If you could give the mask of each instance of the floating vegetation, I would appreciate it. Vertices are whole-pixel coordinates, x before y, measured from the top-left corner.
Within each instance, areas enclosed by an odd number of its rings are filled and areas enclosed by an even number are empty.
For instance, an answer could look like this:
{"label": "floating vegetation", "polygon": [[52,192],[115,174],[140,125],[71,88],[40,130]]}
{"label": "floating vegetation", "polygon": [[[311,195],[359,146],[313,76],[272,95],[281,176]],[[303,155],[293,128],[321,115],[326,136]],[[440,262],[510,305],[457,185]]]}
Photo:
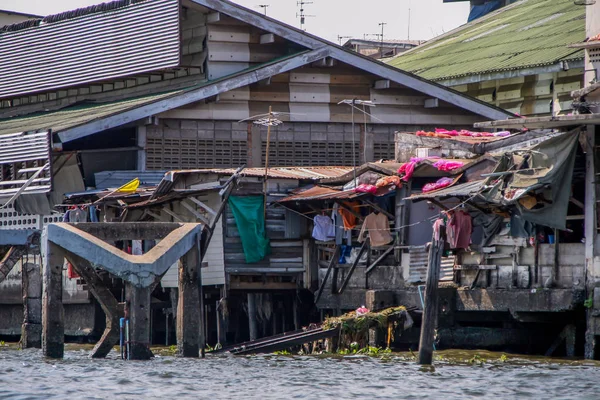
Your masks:
{"label": "floating vegetation", "polygon": [[412,324],[412,320],[404,306],[398,306],[385,309],[378,312],[369,312],[358,315],[356,311],[353,311],[338,317],[331,317],[326,319],[323,324],[324,329],[340,328],[340,333],[337,347],[338,349],[338,354],[361,354],[378,355],[387,350],[380,347],[368,346],[369,340],[369,330],[373,328],[383,330],[386,334],[386,349],[389,349],[390,343],[394,336],[397,328],[408,329]]}

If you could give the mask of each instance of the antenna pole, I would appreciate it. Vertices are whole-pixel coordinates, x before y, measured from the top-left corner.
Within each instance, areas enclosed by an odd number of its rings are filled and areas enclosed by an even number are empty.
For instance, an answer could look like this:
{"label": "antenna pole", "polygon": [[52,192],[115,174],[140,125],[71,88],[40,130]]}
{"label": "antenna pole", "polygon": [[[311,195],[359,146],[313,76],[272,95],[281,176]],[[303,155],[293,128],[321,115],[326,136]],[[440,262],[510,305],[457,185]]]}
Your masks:
{"label": "antenna pole", "polygon": [[410,42],[410,37],[411,19],[411,4],[410,0],[409,0],[408,17],[408,39]]}
{"label": "antenna pole", "polygon": [[267,16],[267,8],[271,5],[267,4],[260,4],[259,6],[261,9],[262,7],[264,11],[264,15]]}
{"label": "antenna pole", "polygon": [[263,186],[264,196],[264,215],[266,221],[267,207],[267,196],[268,198],[267,190],[268,184],[267,186],[268,175],[269,163],[270,141],[271,127],[273,119],[272,106],[269,106],[268,120],[267,129],[267,141],[266,145],[265,168],[265,174]]}
{"label": "antenna pole", "polygon": [[381,25],[381,33],[380,40],[381,38],[380,47],[380,58],[383,58],[383,51],[384,33],[384,28],[387,23],[383,22],[379,23],[379,25],[380,27]]}

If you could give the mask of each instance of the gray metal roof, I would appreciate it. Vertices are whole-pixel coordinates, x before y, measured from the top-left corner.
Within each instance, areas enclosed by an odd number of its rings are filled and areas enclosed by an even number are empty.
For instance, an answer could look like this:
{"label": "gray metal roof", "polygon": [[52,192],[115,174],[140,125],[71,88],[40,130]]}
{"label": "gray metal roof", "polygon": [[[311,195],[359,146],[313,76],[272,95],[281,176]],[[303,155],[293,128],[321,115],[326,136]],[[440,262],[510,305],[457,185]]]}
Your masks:
{"label": "gray metal roof", "polygon": [[153,186],[158,186],[167,171],[139,171],[133,170],[131,171],[104,171],[93,174],[95,175],[96,189],[101,189],[118,188],[127,183],[137,178],[140,180],[140,186],[144,187]]}
{"label": "gray metal roof", "polygon": [[178,66],[180,57],[179,18],[179,0],[146,0],[105,12],[100,12],[64,20],[59,18],[57,22],[41,23],[26,29],[8,30],[0,34],[0,98],[7,98],[29,93],[49,90]]}

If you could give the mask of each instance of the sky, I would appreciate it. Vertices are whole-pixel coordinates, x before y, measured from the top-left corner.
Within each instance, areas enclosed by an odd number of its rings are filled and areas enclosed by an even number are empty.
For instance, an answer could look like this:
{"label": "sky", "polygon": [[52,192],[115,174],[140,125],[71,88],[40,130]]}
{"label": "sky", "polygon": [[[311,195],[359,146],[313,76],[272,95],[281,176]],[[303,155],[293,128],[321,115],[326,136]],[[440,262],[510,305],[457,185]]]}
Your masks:
{"label": "sky", "polygon": [[[427,40],[466,23],[469,11],[469,2],[444,3],[440,0],[307,0],[313,3],[304,5],[305,13],[307,15],[305,29],[309,32],[335,42],[339,42],[338,36],[360,38],[379,40],[374,34],[381,34],[380,23],[384,23],[384,39],[407,39],[409,34],[409,8],[410,10],[410,40]],[[52,14],[100,3],[103,0],[0,0],[0,9],[43,15]],[[296,4],[301,0],[233,0],[244,6],[262,12],[261,4],[267,4],[267,15],[299,28],[298,12],[300,7]]]}

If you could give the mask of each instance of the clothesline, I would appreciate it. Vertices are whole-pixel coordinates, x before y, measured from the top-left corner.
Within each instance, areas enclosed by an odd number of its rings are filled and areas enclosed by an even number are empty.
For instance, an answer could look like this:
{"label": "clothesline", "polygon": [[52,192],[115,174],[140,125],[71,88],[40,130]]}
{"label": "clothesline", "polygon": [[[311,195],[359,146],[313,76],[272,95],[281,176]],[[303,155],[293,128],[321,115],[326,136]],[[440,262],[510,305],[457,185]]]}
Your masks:
{"label": "clothesline", "polygon": [[[433,216],[417,222],[410,224],[392,228],[388,229],[365,229],[365,231],[398,231],[407,228],[419,225],[419,224],[427,222],[432,222],[439,218],[443,214],[460,208],[470,201],[478,196],[483,192],[481,190],[466,200],[460,203],[454,207],[443,211]],[[286,209],[299,215],[311,221],[314,219],[306,215],[283,205],[279,203],[279,205]],[[347,229],[342,225],[333,224],[334,227],[346,230],[361,231],[363,227],[358,227]]]}

